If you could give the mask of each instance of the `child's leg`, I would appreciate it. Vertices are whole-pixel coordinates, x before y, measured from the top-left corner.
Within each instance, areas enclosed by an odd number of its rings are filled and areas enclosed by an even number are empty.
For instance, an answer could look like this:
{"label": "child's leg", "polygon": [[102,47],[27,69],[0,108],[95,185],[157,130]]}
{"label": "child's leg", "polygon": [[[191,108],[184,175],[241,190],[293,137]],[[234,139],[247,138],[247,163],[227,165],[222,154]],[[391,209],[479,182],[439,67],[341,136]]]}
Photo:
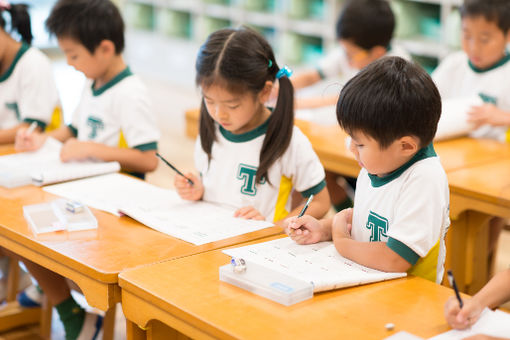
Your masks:
{"label": "child's leg", "polygon": [[488,247],[489,255],[489,264],[488,262],[489,276],[491,276],[495,271],[495,263],[497,248],[499,237],[506,223],[505,219],[498,217],[492,217],[489,223],[489,243]]}
{"label": "child's leg", "polygon": [[65,330],[67,340],[73,339],[77,339],[83,329],[86,314],[84,309],[77,303],[71,295],[70,289],[65,278],[58,274],[28,260],[24,259],[23,262],[29,271],[37,281],[42,290],[47,296],[51,304],[55,306],[62,322]]}
{"label": "child's leg", "polygon": [[352,207],[352,201],[347,194],[344,188],[340,185],[339,185],[337,180],[339,175],[333,172],[326,171],[326,182],[329,194],[330,194],[331,202],[337,212],[347,208]]}

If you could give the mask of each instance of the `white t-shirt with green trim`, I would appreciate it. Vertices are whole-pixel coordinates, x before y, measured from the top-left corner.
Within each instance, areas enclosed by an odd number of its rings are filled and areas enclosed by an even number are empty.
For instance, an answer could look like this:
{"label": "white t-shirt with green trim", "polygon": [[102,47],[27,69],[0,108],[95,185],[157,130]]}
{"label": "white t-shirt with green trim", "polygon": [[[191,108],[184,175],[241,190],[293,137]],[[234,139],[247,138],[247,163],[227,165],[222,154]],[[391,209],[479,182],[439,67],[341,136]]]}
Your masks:
{"label": "white t-shirt with green trim", "polygon": [[14,127],[22,122],[31,122],[36,121],[42,129],[50,122],[54,110],[59,104],[58,94],[54,79],[50,62],[47,56],[38,50],[23,43],[9,69],[0,76],[0,129],[6,129]]}
{"label": "white t-shirt with green trim", "polygon": [[292,189],[302,193],[305,197],[320,192],[325,186],[325,172],[307,137],[297,127],[293,127],[293,133],[289,146],[282,156],[271,166],[268,172],[268,178],[263,180],[263,183],[255,184],[255,177],[259,164],[260,152],[267,128],[268,121],[257,128],[244,134],[236,135],[218,126],[216,128],[217,141],[213,143],[211,160],[209,164],[207,155],[201,147],[200,138],[197,139],[195,150],[195,162],[197,170],[201,173],[205,189],[203,199],[210,202],[225,204],[238,208],[252,206],[256,209],[269,221],[279,220],[285,217],[291,209],[291,203],[290,196]]}
{"label": "white t-shirt with green trim", "polygon": [[155,114],[151,107],[146,87],[138,76],[132,74],[130,70],[127,68],[99,89],[93,89],[93,83],[90,79],[86,84],[78,106],[72,118],[71,130],[77,133],[77,139],[84,141],[92,141],[114,147],[122,147],[125,142],[129,148],[137,148],[143,151],[156,149],[160,135]]}
{"label": "white t-shirt with green trim", "polygon": [[[465,52],[458,51],[445,58],[444,60],[433,73],[432,77],[436,84],[443,99],[470,97],[479,96],[484,102],[493,104],[502,110],[510,112],[510,55],[507,55],[501,60],[493,66],[485,70],[478,69],[471,64]],[[505,141],[508,127],[498,127],[487,125],[483,125],[469,135],[476,138],[490,138],[501,141]]]}
{"label": "white t-shirt with green trim", "polygon": [[449,215],[449,191],[447,177],[443,168],[431,145],[421,150],[409,162],[386,177],[380,178],[369,174],[364,168],[358,175],[354,204],[352,231],[353,239],[363,242],[381,241],[411,264],[411,269],[407,272],[439,283],[442,279],[445,256],[445,248],[444,237],[450,224]]}

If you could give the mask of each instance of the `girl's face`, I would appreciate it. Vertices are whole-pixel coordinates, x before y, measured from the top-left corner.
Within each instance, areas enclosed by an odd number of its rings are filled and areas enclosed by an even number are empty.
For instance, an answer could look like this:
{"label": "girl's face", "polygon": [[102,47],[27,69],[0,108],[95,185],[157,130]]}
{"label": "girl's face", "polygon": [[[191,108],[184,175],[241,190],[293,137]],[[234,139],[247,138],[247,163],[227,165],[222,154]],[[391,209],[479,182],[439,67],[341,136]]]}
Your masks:
{"label": "girl's face", "polygon": [[270,112],[264,105],[271,90],[272,83],[268,82],[270,86],[267,86],[257,95],[247,92],[240,94],[231,93],[228,90],[221,86],[213,84],[206,88],[202,88],[203,99],[207,110],[210,116],[225,129],[235,134],[241,134],[252,130],[262,124],[269,116]]}

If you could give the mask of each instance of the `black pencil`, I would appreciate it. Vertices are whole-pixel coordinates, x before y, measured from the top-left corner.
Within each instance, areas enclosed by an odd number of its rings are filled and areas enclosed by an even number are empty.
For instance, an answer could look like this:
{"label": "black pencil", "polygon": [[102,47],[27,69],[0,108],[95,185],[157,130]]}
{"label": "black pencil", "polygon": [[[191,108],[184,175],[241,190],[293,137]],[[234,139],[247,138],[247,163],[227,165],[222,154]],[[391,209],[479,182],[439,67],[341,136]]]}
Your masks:
{"label": "black pencil", "polygon": [[156,151],[156,156],[160,158],[163,162],[176,172],[187,180],[189,184],[194,185],[194,183],[191,179],[187,177],[180,171],[170,163],[163,157],[158,153]]}

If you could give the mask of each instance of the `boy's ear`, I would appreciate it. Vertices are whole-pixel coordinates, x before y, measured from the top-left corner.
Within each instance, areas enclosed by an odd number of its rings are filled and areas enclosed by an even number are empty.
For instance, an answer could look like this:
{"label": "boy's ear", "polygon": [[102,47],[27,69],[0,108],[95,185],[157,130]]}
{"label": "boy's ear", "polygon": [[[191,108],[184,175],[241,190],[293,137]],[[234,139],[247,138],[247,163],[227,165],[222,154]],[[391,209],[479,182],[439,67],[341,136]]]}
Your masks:
{"label": "boy's ear", "polygon": [[99,45],[96,49],[96,53],[98,51],[102,53],[100,54],[107,55],[115,55],[115,44],[110,40],[105,40],[107,39],[103,40],[102,40]]}
{"label": "boy's ear", "polygon": [[402,151],[404,155],[412,155],[418,151],[420,147],[420,143],[419,139],[413,136],[405,136],[401,138],[400,138],[399,142],[401,147],[401,151]]}
{"label": "boy's ear", "polygon": [[259,102],[263,103],[263,104],[267,102],[271,93],[273,86],[273,82],[267,80],[263,88],[259,93],[258,98]]}

